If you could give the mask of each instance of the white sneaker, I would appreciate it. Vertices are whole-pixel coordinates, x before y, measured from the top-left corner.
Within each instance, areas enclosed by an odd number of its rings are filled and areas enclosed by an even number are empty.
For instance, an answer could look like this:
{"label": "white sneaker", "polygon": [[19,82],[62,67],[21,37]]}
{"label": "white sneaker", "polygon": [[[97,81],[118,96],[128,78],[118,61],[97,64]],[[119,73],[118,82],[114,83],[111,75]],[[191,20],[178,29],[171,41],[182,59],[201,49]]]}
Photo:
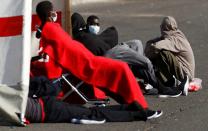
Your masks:
{"label": "white sneaker", "polygon": [[184,76],[186,77],[184,78],[179,86],[179,89],[180,87],[183,91],[183,95],[187,96],[188,95],[189,81],[189,77],[188,76]]}
{"label": "white sneaker", "polygon": [[163,113],[162,111],[155,111],[149,110],[147,113],[147,118],[148,120],[160,117]]}
{"label": "white sneaker", "polygon": [[149,84],[146,84],[145,86],[145,90],[148,90],[153,89],[153,86]]}
{"label": "white sneaker", "polygon": [[174,87],[176,87],[181,84],[181,80],[180,82],[173,74],[174,82]]}
{"label": "white sneaker", "polygon": [[102,124],[106,122],[106,120],[104,119],[97,120],[87,119],[81,119],[73,118],[72,120],[71,118],[71,123],[78,124]]}

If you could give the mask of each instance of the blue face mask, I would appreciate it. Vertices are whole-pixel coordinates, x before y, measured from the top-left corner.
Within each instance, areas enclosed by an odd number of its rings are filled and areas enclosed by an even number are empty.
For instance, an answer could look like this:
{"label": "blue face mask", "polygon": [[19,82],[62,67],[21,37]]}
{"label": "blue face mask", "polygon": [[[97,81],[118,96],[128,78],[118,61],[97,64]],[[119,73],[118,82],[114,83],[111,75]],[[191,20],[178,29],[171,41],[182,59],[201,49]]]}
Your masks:
{"label": "blue face mask", "polygon": [[96,35],[98,34],[100,30],[100,26],[94,25],[90,25],[89,28],[89,32]]}

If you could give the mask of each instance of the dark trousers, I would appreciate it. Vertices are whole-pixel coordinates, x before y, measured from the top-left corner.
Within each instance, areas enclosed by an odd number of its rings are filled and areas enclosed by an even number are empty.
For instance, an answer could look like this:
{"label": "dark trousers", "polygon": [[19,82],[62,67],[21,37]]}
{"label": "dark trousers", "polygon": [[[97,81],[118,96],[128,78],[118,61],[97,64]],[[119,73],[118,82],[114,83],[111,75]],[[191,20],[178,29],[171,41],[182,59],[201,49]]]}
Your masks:
{"label": "dark trousers", "polygon": [[[153,65],[155,66],[156,70],[156,75],[158,79],[163,85],[167,87],[171,87],[174,86],[175,82],[175,80],[173,76],[174,75],[176,79],[181,80],[183,79],[184,75],[179,65],[179,63],[175,56],[172,52],[164,50],[163,49],[153,61]],[[163,87],[161,86],[159,86],[159,88]],[[164,89],[158,89],[160,90],[158,91],[162,90]]]}
{"label": "dark trousers", "polygon": [[137,78],[142,79],[144,80],[144,84],[146,83],[151,84],[154,88],[158,88],[159,84],[158,86],[158,83],[155,73],[153,69],[148,71],[149,70],[146,70],[138,68],[138,66],[134,65],[129,67],[131,68],[133,73]]}
{"label": "dark trousers", "polygon": [[[147,118],[146,113],[142,107],[136,102],[133,102],[133,103],[129,105],[124,105],[126,104],[121,105],[102,107],[97,107],[87,108],[83,106],[79,105],[73,105],[56,99],[57,91],[58,91],[56,85],[54,85],[44,77],[39,77],[36,79],[31,79],[30,86],[29,96],[27,104],[26,112],[25,116],[29,121],[34,122],[41,122],[41,120],[43,116],[42,111],[41,109],[44,108],[45,116],[45,121],[43,122],[52,122],[56,123],[61,122],[69,122],[73,118],[77,118],[98,119],[106,119],[106,121],[111,122],[124,122],[131,121],[146,120]],[[40,105],[42,105],[39,100],[40,96],[43,101],[43,107]],[[36,94],[36,99],[32,98],[34,94],[35,96]],[[56,86],[54,87],[51,86]]]}
{"label": "dark trousers", "polygon": [[70,104],[57,100],[53,98],[44,98],[45,111],[46,117],[45,122],[57,122],[55,123],[62,122],[71,122],[69,121],[73,118],[78,118],[97,119],[106,119],[106,121],[111,122],[126,122],[133,121],[146,120],[146,114],[142,107],[134,103],[133,103],[130,105],[119,105],[103,107],[97,107],[87,108],[83,106],[79,105],[74,105]]}

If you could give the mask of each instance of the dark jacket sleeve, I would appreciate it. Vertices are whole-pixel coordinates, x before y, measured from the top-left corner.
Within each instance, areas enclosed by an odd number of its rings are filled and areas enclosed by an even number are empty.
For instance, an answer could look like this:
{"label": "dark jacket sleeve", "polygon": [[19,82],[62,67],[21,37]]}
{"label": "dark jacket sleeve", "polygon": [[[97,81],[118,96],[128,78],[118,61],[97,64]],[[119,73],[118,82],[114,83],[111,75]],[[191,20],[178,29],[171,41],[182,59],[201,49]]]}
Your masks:
{"label": "dark jacket sleeve", "polygon": [[85,47],[95,55],[98,56],[103,56],[107,50],[108,51],[110,48],[110,46],[98,36],[96,35],[84,32],[82,32],[82,34],[81,32],[77,38],[76,36],[76,40],[77,40],[82,43]]}
{"label": "dark jacket sleeve", "polygon": [[104,42],[110,46],[110,48],[112,48],[116,45],[118,44],[118,32],[115,27],[110,27],[108,28],[102,32],[99,36]]}

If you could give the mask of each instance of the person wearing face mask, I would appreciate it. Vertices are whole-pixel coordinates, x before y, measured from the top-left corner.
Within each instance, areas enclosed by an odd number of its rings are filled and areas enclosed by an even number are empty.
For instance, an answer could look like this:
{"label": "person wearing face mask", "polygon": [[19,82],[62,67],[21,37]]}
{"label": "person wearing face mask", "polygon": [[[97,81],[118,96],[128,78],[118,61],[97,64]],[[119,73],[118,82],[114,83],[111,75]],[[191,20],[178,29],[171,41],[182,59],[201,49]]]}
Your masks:
{"label": "person wearing face mask", "polygon": [[97,16],[93,15],[92,15],[88,17],[87,20],[87,28],[89,32],[93,34],[98,35],[99,31],[100,33],[100,29],[99,18]]}
{"label": "person wearing face mask", "polygon": [[195,67],[195,63],[193,51],[189,42],[184,34],[179,29],[176,21],[173,17],[169,16],[166,17],[164,17],[160,26],[161,36],[157,38],[148,41],[146,45],[145,52],[146,56],[148,56],[153,63],[153,64],[156,68],[157,73],[156,73],[161,85],[160,88],[161,97],[176,97],[180,95],[183,91],[184,96],[188,94],[188,88],[189,78],[190,80],[194,78]]}
{"label": "person wearing face mask", "polygon": [[56,22],[58,17],[57,18],[57,14],[54,10],[54,12],[51,12],[51,18],[53,22]]}
{"label": "person wearing face mask", "polygon": [[99,17],[94,15],[90,15],[89,17],[88,15],[86,27],[87,32],[88,32],[97,36],[107,44],[110,46],[110,49],[117,45],[118,43],[118,33],[115,27],[112,26],[105,29],[104,31],[100,32],[101,27],[100,26],[100,21]]}
{"label": "person wearing face mask", "polygon": [[[51,17],[47,18],[54,22],[56,22],[58,18],[58,16],[56,12],[54,11],[52,12],[50,12],[50,16]],[[42,25],[40,26],[36,25],[37,30],[36,34],[36,38],[40,38],[41,36],[42,29]],[[35,61],[37,57],[35,57],[31,60],[34,61]]]}
{"label": "person wearing face mask", "polygon": [[94,55],[99,56],[103,56],[107,50],[108,50],[114,47],[118,42],[118,34],[117,30],[113,27],[110,27],[104,31],[99,35],[96,34],[99,32],[99,21],[98,19],[94,20],[90,19],[87,21],[94,25],[92,25],[86,24],[85,20],[83,18],[80,14],[75,12],[76,13],[73,13],[71,17],[72,25],[72,30],[73,38],[78,41],[82,43],[87,49],[91,51]]}

